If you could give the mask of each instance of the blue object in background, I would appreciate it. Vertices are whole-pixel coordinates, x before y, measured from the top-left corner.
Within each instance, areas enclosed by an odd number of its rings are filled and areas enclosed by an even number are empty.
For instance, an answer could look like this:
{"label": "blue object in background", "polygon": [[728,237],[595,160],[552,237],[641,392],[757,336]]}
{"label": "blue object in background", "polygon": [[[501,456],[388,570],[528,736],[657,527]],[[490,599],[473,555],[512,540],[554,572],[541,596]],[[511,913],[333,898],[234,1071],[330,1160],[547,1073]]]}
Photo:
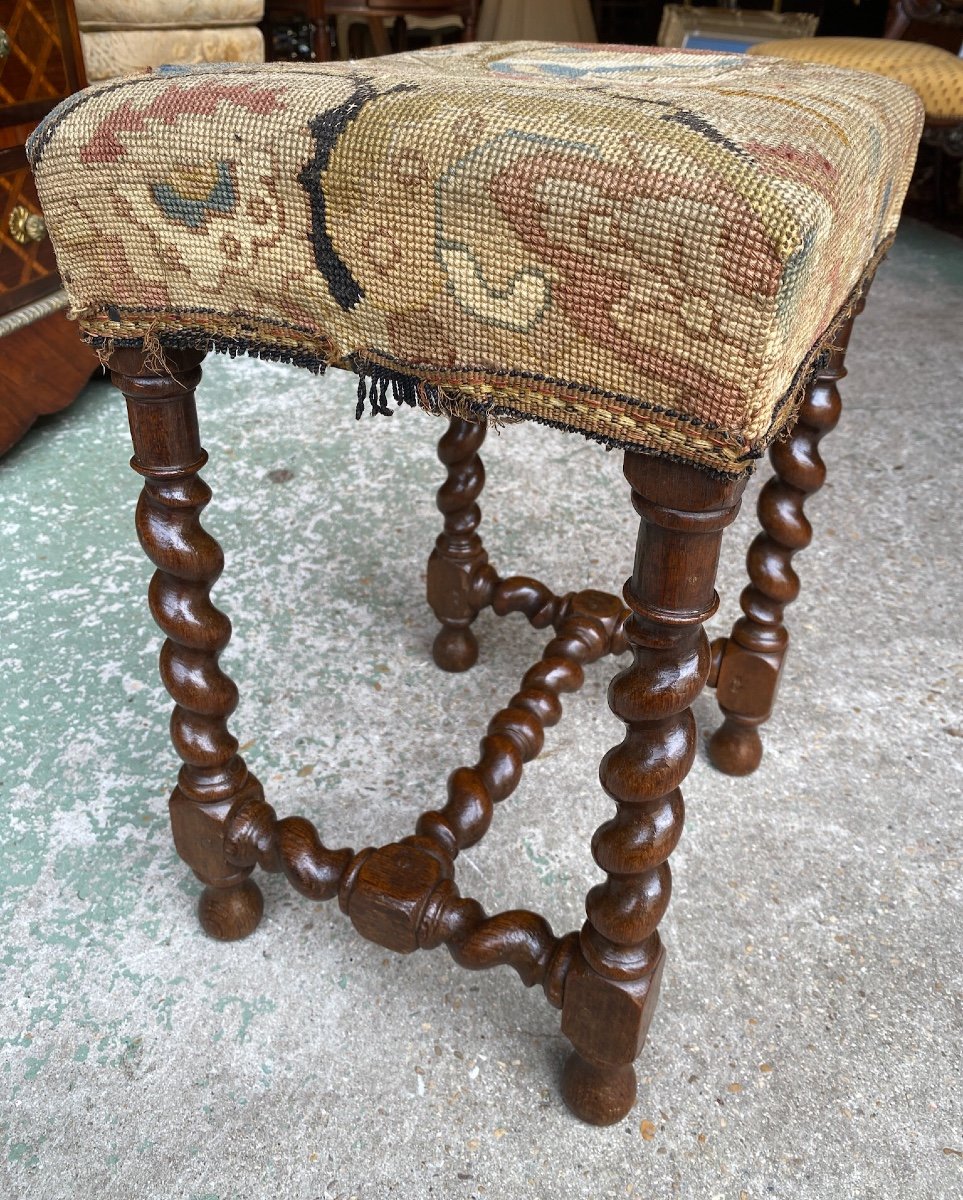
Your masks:
{"label": "blue object in background", "polygon": [[735,53],[744,53],[749,47],[762,39],[756,38],[731,38],[694,33],[687,36],[683,44],[683,48],[691,50],[720,50]]}

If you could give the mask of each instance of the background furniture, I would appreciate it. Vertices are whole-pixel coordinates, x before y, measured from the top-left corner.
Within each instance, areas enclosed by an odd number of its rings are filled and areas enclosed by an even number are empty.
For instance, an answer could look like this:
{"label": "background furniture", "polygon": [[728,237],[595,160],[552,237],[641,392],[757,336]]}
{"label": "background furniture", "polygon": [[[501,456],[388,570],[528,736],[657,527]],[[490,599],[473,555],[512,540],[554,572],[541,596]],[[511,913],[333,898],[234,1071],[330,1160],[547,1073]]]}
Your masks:
{"label": "background furniture", "polygon": [[72,6],[64,0],[0,0],[0,371],[4,385],[0,401],[0,455],[10,448],[40,415],[55,412],[71,403],[99,363],[88,348],[77,344],[76,327],[63,316],[67,304],[24,148],[25,139],[36,123],[62,99],[86,84],[78,34]]}
{"label": "background furniture", "polygon": [[588,43],[599,41],[589,0],[526,0],[525,4],[514,0],[484,0],[479,23],[479,41],[541,40]]}
{"label": "background furniture", "polygon": [[[478,0],[430,0],[420,3],[407,3],[403,0],[326,0],[326,13],[337,21],[337,42],[342,58],[350,55],[348,26],[352,22],[365,21],[374,53],[381,54],[407,49],[410,31],[434,41],[444,32],[448,40],[473,41],[550,40],[558,41],[595,42],[597,38],[589,0],[487,0],[479,6]],[[389,34],[390,18],[394,18],[394,32]]]}
{"label": "background furniture", "polygon": [[264,13],[264,0],[75,0],[87,76],[91,81],[134,73],[165,63],[237,61],[264,61],[264,39],[259,25]]}
{"label": "background furniture", "polygon": [[777,39],[814,36],[818,22],[818,15],[782,12],[780,4],[776,3],[771,11],[755,11],[738,8],[711,8],[687,3],[681,4],[671,3],[664,6],[658,38],[659,46],[720,50],[743,51],[755,42]]}
{"label": "background furniture", "polygon": [[[786,13],[810,13],[820,17],[820,33],[858,36],[879,36],[883,30],[888,0],[783,0],[782,11]],[[592,0],[600,41],[640,44],[655,44],[664,6],[662,0]],[[772,9],[771,0],[743,0],[738,6],[748,12]],[[726,7],[722,0],[693,0],[701,7]]]}
{"label": "background furniture", "polygon": [[325,0],[325,13],[335,23],[337,52],[342,59],[356,54],[351,44],[351,26],[363,25],[367,31],[374,55],[382,55],[407,48],[409,32],[417,31],[434,41],[444,33],[458,41],[472,41],[476,37],[479,6],[478,0],[343,0]]}
{"label": "background furniture", "polygon": [[324,0],[266,0],[262,28],[265,38],[265,56],[272,61],[328,61],[332,55],[331,39],[325,12]]}
{"label": "background furniture", "polygon": [[959,0],[890,0],[885,34],[887,38],[926,42],[946,49],[953,53],[959,53],[963,39],[963,2]]}

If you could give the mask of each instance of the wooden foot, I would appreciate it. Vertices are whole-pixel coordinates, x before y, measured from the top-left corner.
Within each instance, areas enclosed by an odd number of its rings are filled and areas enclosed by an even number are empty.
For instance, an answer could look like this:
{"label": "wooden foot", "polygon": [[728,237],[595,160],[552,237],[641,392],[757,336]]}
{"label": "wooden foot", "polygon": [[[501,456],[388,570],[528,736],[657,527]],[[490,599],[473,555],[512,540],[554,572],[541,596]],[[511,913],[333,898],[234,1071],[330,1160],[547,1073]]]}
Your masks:
{"label": "wooden foot", "polygon": [[445,671],[462,672],[474,665],[478,656],[478,643],[470,627],[488,601],[494,576],[477,530],[481,517],[477,499],[484,485],[484,467],[477,452],[486,437],[485,423],[473,424],[453,416],[438,446],[438,456],[448,469],[447,479],[437,493],[437,506],[444,516],[444,527],[429,558],[427,573],[427,600],[442,626],[433,643],[432,653],[435,663]]}
{"label": "wooden foot", "polygon": [[432,657],[437,666],[444,670],[454,673],[464,672],[471,668],[477,661],[479,650],[477,639],[471,629],[445,626],[437,633],[432,645]]}
{"label": "wooden foot", "polygon": [[731,775],[748,775],[760,765],[763,749],[758,729],[771,715],[790,637],[783,622],[785,607],[797,598],[801,582],[790,564],[794,555],[810,543],[813,530],[803,510],[805,500],[821,488],[827,471],[818,451],[818,443],[839,421],[841,404],[837,383],[846,373],[844,362],[854,320],[864,305],[861,299],[848,322],[840,328],[835,347],[809,387],[790,438],[774,443],[769,454],[775,473],[759,493],[758,514],[762,528],[749,549],[746,566],[751,581],[740,597],[743,615],[733,627],[730,637],[718,639],[712,645],[713,661],[710,683],[716,687],[718,703],[725,720],[708,742],[709,759],[719,770]]}
{"label": "wooden foot", "polygon": [[264,901],[260,888],[249,878],[238,884],[227,888],[205,887],[198,900],[198,916],[202,927],[208,935],[218,940],[229,941],[242,939],[257,928],[263,913]]}
{"label": "wooden foot", "polygon": [[763,752],[762,740],[756,727],[745,718],[729,714],[709,740],[709,756],[713,765],[726,774],[733,776],[745,776],[756,770],[760,764]]}
{"label": "wooden foot", "polygon": [[170,726],[172,741],[183,763],[169,806],[176,850],[206,887],[198,907],[203,927],[216,938],[241,937],[255,929],[263,907],[258,888],[247,880],[253,868],[231,864],[225,854],[225,827],[233,806],[261,796],[261,787],[237,752],[238,744],[226,724],[238,701],[237,688],[217,662],[231,635],[230,620],[210,602],[210,589],[224,568],[221,547],[200,525],[200,514],[212,495],[198,473],[208,459],[199,442],[194,392],[201,376],[202,352],[169,350],[162,368],[137,350],[118,350],[110,361],[113,382],[126,396],[134,453],[130,465],[145,478],[135,517],[141,547],[157,568],[149,587],[151,613],[166,637],[160,653],[160,675],[175,704]]}
{"label": "wooden foot", "polygon": [[590,1124],[601,1126],[617,1123],[629,1113],[636,1099],[637,1085],[635,1069],[630,1063],[611,1068],[600,1068],[585,1060],[574,1050],[568,1057],[563,1070],[561,1087],[564,1100],[571,1111],[582,1120]]}
{"label": "wooden foot", "polygon": [[592,843],[593,856],[607,878],[589,892],[578,952],[565,980],[562,1029],[575,1047],[563,1084],[565,1098],[576,1115],[595,1123],[608,1123],[626,1114],[634,1096],[633,1062],[642,1048],[657,1000],[664,954],[657,928],[669,901],[672,877],[667,861],[681,834],[684,810],[680,785],[694,760],[695,728],[690,706],[704,685],[711,661],[703,624],[718,606],[714,583],[723,530],[736,516],[745,480],[723,481],[692,468],[626,453],[625,470],[641,520],[634,571],[623,592],[632,614],[624,627],[634,662],[611,681],[609,705],[627,726],[624,740],[604,756],[600,769],[601,784],[616,805],[616,815],[597,830]]}

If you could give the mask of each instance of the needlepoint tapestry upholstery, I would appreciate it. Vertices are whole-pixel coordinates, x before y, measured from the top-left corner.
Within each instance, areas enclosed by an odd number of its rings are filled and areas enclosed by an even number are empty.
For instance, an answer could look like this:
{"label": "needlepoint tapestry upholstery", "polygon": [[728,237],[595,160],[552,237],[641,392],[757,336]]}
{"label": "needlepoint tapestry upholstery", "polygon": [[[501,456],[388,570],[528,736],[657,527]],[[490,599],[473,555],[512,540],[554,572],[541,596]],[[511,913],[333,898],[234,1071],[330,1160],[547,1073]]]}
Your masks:
{"label": "needlepoint tapestry upholstery", "polygon": [[99,347],[198,345],[277,358],[319,369],[332,362],[354,367],[382,411],[392,399],[441,410],[540,420],[618,446],[647,450],[731,474],[742,473],[791,417],[806,373],[894,230],[912,166],[923,113],[912,89],[883,77],[769,58],[622,47],[515,43],[463,45],[348,63],[179,68],[100,85],[69,99],[38,128],[28,148],[66,287],[84,337]]}

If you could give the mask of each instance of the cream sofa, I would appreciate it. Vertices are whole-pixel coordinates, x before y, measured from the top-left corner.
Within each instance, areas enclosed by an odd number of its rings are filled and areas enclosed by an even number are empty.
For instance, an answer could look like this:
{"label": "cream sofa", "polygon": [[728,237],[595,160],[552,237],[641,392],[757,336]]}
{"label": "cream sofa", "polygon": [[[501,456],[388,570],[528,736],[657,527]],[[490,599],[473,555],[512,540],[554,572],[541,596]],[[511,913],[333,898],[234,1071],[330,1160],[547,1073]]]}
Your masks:
{"label": "cream sofa", "polygon": [[92,81],[133,73],[161,64],[218,61],[263,61],[265,55],[263,35],[257,24],[263,17],[264,0],[75,0],[87,76]]}

